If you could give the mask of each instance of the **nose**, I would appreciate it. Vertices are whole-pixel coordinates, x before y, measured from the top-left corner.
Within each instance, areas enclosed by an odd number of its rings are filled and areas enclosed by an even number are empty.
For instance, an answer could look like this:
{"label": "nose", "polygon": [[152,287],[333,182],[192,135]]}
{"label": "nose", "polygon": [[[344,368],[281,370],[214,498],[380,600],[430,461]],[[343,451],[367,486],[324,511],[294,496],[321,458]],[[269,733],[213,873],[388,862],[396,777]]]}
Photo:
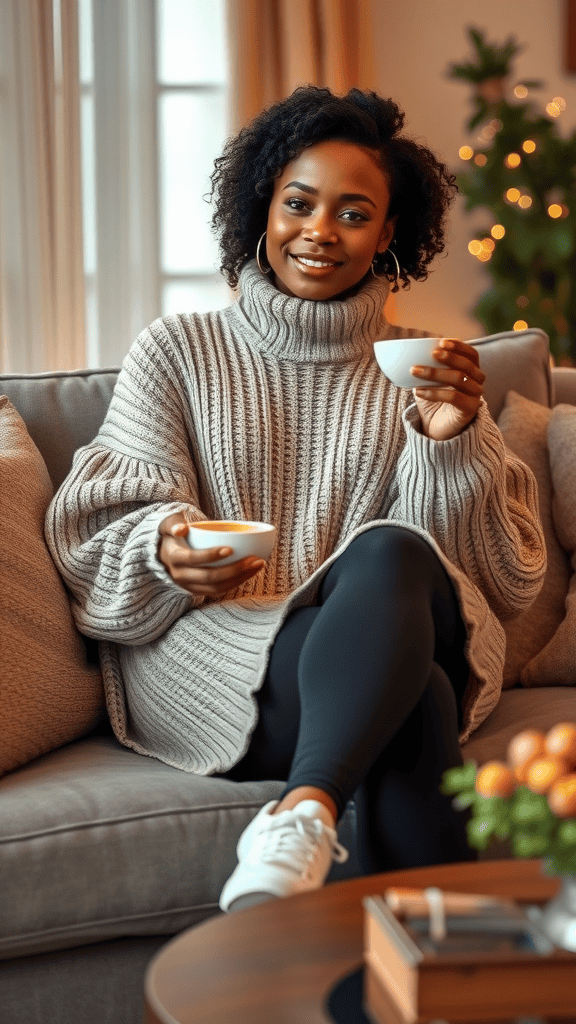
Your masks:
{"label": "nose", "polygon": [[305,227],[303,237],[304,239],[313,241],[318,244],[335,243],[338,239],[338,235],[334,221],[332,217],[326,213],[319,211],[308,221]]}

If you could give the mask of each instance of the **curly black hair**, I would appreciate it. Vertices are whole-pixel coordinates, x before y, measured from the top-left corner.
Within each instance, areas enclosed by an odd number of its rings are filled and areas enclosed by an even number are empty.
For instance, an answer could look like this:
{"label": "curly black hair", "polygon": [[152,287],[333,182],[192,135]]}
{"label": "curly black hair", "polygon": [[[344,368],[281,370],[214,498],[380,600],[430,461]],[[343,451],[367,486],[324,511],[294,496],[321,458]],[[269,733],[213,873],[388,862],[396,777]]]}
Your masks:
{"label": "curly black hair", "polygon": [[422,281],[428,277],[428,265],[444,248],[446,213],[458,190],[455,177],[427,147],[401,133],[406,115],[392,99],[384,99],[374,92],[351,89],[345,97],[337,97],[329,89],[309,85],[299,87],[287,98],[263,110],[235,136],[227,140],[210,178],[215,209],[212,219],[212,232],[219,236],[220,269],[233,289],[237,286],[239,272],[247,261],[255,257],[258,240],[265,230],[275,181],[286,165],[308,147],[322,141],[335,139],[352,142],[373,152],[390,183],[391,195],[388,217],[397,216],[394,245],[403,288],[409,287],[409,277]]}

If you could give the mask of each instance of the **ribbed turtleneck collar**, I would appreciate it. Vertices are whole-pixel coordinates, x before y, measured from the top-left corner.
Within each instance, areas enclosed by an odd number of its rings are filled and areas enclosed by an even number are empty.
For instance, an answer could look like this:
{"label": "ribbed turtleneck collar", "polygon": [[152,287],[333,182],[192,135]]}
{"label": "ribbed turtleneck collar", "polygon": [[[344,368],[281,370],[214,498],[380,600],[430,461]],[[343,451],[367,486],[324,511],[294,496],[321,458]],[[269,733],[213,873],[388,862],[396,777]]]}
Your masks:
{"label": "ribbed turtleneck collar", "polygon": [[239,276],[240,298],[235,305],[237,314],[249,329],[250,343],[260,351],[273,357],[301,362],[342,362],[355,360],[372,351],[373,342],[387,336],[389,326],[384,315],[384,306],[389,290],[389,283],[384,277],[378,278],[371,276],[356,294],[344,300],[309,300],[287,296],[278,290],[259,269],[256,260],[250,260],[241,270]]}

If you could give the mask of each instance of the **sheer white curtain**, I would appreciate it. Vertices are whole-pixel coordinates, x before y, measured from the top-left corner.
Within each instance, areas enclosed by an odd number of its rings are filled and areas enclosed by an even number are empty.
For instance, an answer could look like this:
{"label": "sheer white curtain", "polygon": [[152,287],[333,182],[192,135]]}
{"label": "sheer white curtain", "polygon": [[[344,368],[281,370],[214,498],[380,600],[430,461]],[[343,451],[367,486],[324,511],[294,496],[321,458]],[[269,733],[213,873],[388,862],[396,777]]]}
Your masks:
{"label": "sheer white curtain", "polygon": [[50,369],[71,369],[85,366],[84,300],[79,121],[78,33],[76,0],[0,0],[0,351],[2,372],[38,372]]}

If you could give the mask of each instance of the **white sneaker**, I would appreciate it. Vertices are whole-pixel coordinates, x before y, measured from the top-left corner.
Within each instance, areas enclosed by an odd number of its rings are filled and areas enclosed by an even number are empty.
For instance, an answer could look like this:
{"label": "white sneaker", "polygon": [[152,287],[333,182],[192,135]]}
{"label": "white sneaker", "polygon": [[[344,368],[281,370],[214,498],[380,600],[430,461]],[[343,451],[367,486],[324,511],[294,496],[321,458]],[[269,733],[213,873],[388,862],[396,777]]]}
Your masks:
{"label": "white sneaker", "polygon": [[219,905],[223,911],[237,910],[274,897],[283,897],[320,888],[328,875],[333,859],[342,864],[349,858],[349,852],[338,843],[336,830],[326,823],[332,819],[323,804],[314,800],[303,800],[295,808],[275,814],[271,813],[279,801],[271,801],[262,808],[241,835],[237,845],[238,865],[226,883],[220,896]]}

